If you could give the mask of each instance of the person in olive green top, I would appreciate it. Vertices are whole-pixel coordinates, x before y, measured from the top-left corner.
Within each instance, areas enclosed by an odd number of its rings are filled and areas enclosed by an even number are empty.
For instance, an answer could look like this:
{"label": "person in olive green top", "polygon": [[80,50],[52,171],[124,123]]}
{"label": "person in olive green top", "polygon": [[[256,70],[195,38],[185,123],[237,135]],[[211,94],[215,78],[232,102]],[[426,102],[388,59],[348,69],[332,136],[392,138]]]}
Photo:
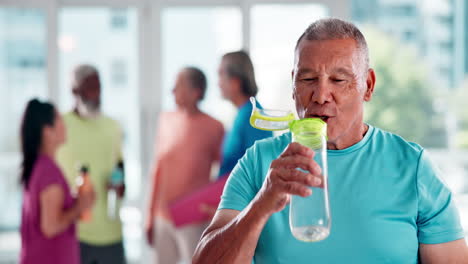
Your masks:
{"label": "person in olive green top", "polygon": [[[74,110],[63,115],[68,134],[68,141],[58,151],[57,159],[70,185],[76,188],[76,179],[79,174],[78,167],[84,165],[89,166],[89,175],[97,196],[96,202],[92,211],[92,218],[88,221],[80,221],[78,225],[78,236],[80,243],[81,260],[82,264],[116,264],[125,263],[125,258],[122,240],[122,226],[119,216],[115,219],[108,216],[107,203],[107,196],[111,174],[118,164],[123,162],[121,150],[122,133],[118,123],[100,112],[101,98],[101,86],[98,71],[92,65],[80,65],[73,70],[72,91],[75,101]],[[125,185],[117,191],[121,199],[123,197]]]}

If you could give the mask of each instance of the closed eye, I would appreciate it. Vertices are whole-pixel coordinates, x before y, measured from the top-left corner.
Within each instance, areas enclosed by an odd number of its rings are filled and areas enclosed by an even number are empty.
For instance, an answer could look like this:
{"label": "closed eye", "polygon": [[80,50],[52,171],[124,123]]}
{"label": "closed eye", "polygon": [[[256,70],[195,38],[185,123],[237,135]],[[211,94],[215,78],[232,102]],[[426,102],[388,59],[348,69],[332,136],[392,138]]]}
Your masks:
{"label": "closed eye", "polygon": [[333,79],[332,81],[336,83],[340,83],[346,81],[343,79]]}

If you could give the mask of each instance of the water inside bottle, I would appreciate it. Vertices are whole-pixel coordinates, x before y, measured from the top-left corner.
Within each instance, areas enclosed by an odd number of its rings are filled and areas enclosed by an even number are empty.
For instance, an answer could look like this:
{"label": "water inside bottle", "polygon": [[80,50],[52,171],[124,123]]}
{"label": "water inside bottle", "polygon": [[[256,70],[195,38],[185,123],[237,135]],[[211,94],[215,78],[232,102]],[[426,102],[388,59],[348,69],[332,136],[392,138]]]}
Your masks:
{"label": "water inside bottle", "polygon": [[330,232],[330,218],[327,197],[326,199],[326,194],[323,188],[311,187],[312,193],[309,197],[302,197],[293,195],[291,198],[290,211],[290,224],[291,232],[296,239],[306,242],[316,242],[327,238]]}
{"label": "water inside bottle", "polygon": [[299,240],[306,242],[315,242],[320,241],[328,237],[329,233],[329,229],[328,227],[320,226],[301,226],[299,227],[292,227],[292,232],[293,236]]}

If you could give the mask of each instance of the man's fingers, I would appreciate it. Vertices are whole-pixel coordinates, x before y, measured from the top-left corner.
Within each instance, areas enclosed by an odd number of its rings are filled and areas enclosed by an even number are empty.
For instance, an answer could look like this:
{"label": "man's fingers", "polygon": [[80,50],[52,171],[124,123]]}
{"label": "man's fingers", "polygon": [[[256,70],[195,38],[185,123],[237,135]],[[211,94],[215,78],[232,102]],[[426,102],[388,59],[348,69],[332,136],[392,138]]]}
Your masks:
{"label": "man's fingers", "polygon": [[315,176],[309,173],[295,169],[291,169],[279,168],[275,170],[275,172],[282,181],[290,181],[297,182],[313,187],[321,187],[322,185],[322,177],[320,176]]}
{"label": "man's fingers", "polygon": [[293,142],[289,144],[288,145],[280,156],[280,157],[284,157],[294,155],[303,155],[308,157],[313,158],[314,154],[315,154],[314,151],[309,148],[302,145],[296,142]]}
{"label": "man's fingers", "polygon": [[295,156],[290,156],[282,157],[273,161],[271,164],[271,169],[279,168],[294,169],[299,168],[307,171],[314,175],[319,175],[323,172],[322,171],[320,167],[313,159],[303,156],[297,155],[293,155]]}
{"label": "man's fingers", "polygon": [[300,183],[296,182],[282,182],[281,186],[282,186],[283,191],[289,194],[301,196],[302,197],[306,197],[312,194],[312,190],[306,186]]}

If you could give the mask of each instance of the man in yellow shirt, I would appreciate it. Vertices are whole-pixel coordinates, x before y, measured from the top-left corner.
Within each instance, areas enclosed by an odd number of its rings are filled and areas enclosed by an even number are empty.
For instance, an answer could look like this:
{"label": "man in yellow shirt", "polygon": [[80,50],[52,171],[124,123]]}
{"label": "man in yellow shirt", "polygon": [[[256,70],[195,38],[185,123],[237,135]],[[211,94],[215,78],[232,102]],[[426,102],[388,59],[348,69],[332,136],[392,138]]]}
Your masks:
{"label": "man in yellow shirt", "polygon": [[[80,221],[78,227],[78,237],[80,242],[81,258],[81,264],[118,264],[125,263],[124,251],[122,240],[122,225],[118,215],[114,217],[109,217],[107,199],[110,183],[111,173],[117,168],[118,164],[123,164],[121,149],[122,134],[118,123],[100,112],[101,98],[101,86],[98,71],[92,65],[79,65],[73,72],[72,91],[75,101],[74,109],[63,116],[67,130],[67,142],[59,150],[57,157],[59,163],[70,185],[76,188],[76,178],[79,174],[78,170],[79,166],[86,165],[89,169],[90,178],[98,198],[92,211],[92,218],[88,221]],[[124,186],[117,191],[121,199],[123,195]]]}

